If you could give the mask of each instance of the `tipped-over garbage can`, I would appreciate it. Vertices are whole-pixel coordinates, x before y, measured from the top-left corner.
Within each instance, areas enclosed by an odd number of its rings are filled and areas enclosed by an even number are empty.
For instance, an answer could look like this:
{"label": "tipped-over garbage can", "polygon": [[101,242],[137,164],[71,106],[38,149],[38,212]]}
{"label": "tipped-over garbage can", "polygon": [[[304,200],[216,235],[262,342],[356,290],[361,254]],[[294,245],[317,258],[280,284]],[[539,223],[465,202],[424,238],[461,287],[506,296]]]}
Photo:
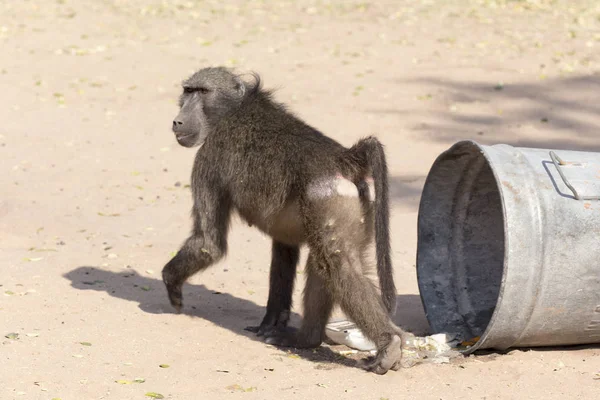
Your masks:
{"label": "tipped-over garbage can", "polygon": [[504,145],[485,146],[472,141],[461,141],[439,156],[429,172],[421,198],[418,221],[417,273],[420,294],[432,332],[456,334],[460,340],[474,342],[464,352],[469,353],[479,349],[600,343],[600,153],[521,148]]}

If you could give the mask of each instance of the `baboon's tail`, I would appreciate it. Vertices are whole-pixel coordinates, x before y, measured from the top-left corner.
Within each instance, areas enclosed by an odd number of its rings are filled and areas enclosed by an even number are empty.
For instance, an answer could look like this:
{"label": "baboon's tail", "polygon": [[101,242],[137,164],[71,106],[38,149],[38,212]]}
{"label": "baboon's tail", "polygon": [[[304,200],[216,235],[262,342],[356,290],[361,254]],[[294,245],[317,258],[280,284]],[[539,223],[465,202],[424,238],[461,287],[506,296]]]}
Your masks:
{"label": "baboon's tail", "polygon": [[[375,192],[375,235],[378,279],[380,284],[382,299],[386,308],[391,315],[395,313],[396,305],[396,290],[393,277],[393,269],[390,254],[389,215],[388,182],[388,176],[387,165],[383,145],[374,137],[368,137],[361,140],[349,149],[350,157],[365,169],[370,170],[374,180]],[[362,175],[367,175],[364,171]]]}

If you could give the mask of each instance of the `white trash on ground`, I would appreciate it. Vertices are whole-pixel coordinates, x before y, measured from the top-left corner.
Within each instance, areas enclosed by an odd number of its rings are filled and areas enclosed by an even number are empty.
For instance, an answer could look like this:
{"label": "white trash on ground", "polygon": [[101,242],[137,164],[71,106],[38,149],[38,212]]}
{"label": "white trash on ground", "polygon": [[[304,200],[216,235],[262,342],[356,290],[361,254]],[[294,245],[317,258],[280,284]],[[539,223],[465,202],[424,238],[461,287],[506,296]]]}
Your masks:
{"label": "white trash on ground", "polygon": [[375,344],[363,335],[362,331],[352,322],[348,320],[336,320],[326,324],[326,335],[333,341],[339,344],[342,344],[354,349],[362,351],[368,351],[375,350],[376,348]]}
{"label": "white trash on ground", "polygon": [[[429,336],[419,337],[408,333],[403,339],[403,354],[402,367],[411,367],[419,363],[433,363],[438,364],[449,363],[452,358],[458,357],[462,357],[461,353],[453,348],[458,345],[455,335],[447,334],[437,334]],[[334,320],[327,324],[326,329],[326,336],[336,343],[341,344],[360,351],[375,351],[376,347],[374,343],[364,336],[360,329],[351,321],[347,320]]]}

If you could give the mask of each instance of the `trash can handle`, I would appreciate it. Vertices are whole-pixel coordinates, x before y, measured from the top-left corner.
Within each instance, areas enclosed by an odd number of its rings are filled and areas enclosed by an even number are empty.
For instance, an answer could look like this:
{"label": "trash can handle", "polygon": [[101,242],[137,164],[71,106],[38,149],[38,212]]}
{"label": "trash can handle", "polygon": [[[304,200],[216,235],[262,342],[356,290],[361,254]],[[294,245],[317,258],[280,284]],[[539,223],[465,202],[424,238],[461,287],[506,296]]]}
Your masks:
{"label": "trash can handle", "polygon": [[560,158],[554,151],[550,151],[549,154],[551,158],[553,163],[566,186],[571,190],[573,194],[575,199],[580,200],[600,200],[600,196],[581,196],[572,185],[568,180],[562,171],[561,166],[568,164]]}

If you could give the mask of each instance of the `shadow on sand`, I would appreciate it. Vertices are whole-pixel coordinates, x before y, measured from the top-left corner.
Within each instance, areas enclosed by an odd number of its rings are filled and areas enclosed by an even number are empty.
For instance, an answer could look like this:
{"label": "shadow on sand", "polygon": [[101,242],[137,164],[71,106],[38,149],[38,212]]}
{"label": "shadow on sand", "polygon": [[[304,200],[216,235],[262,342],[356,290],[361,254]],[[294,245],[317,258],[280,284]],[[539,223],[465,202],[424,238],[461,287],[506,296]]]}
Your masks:
{"label": "shadow on sand", "polygon": [[[492,83],[478,81],[442,79],[435,77],[426,77],[410,80],[397,79],[390,82],[406,87],[411,86],[428,89],[435,94],[426,108],[421,104],[413,108],[372,109],[367,111],[379,114],[392,114],[402,118],[406,115],[421,115],[420,121],[427,121],[435,114],[435,122],[412,125],[413,137],[421,141],[424,136],[435,142],[452,143],[459,140],[472,139],[484,145],[503,143],[518,147],[573,150],[592,152],[600,152],[599,132],[600,128],[600,74],[573,76],[529,82],[517,82],[500,87]],[[531,128],[524,135],[524,126]],[[532,135],[535,130],[538,134]]]}
{"label": "shadow on sand", "polygon": [[[166,291],[161,280],[139,275],[133,270],[125,272],[113,272],[89,266],[80,266],[63,275],[70,281],[73,288],[80,290],[103,291],[111,296],[136,303],[142,311],[153,314],[174,313],[167,299]],[[231,331],[256,341],[263,340],[244,329],[247,325],[259,325],[266,308],[248,300],[236,297],[230,294],[212,290],[201,284],[184,284],[184,308],[182,313],[188,316],[202,318]],[[394,321],[409,331],[419,334],[426,332],[428,327],[419,295],[399,295],[398,306]],[[334,364],[349,366],[356,366],[356,360],[339,355],[326,346],[320,346],[317,351],[294,349],[290,350],[303,358],[317,363]],[[299,314],[293,313],[292,322],[300,320]]]}

